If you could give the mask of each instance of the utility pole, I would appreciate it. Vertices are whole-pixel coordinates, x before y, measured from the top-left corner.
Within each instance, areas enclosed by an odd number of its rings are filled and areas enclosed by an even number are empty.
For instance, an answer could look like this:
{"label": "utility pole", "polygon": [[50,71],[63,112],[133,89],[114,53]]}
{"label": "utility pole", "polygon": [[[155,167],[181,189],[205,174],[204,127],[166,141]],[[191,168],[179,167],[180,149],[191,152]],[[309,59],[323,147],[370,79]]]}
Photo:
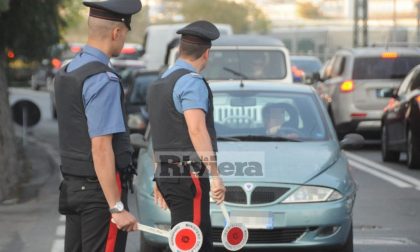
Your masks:
{"label": "utility pole", "polygon": [[353,41],[353,45],[354,47],[363,46],[368,46],[368,0],[354,0],[354,22]]}
{"label": "utility pole", "polygon": [[419,43],[420,41],[420,0],[416,0],[415,3],[417,11],[417,41],[415,42]]}

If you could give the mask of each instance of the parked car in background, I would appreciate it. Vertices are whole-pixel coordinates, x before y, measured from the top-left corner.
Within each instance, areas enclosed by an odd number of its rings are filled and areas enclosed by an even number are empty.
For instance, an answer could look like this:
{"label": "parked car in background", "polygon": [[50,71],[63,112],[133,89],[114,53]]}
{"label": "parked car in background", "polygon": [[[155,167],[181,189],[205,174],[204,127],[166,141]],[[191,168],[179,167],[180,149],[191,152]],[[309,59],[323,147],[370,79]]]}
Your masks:
{"label": "parked car in background", "polygon": [[[350,173],[348,161],[341,149],[360,144],[363,139],[359,136],[347,136],[341,143],[341,148],[326,110],[315,91],[310,86],[290,84],[279,85],[264,81],[240,85],[240,81],[232,82],[224,81],[210,84],[214,94],[214,117],[218,140],[218,166],[227,188],[225,203],[232,219],[242,222],[249,229],[249,238],[246,248],[302,249],[306,251],[317,248],[334,248],[336,252],[353,252],[353,242],[352,212],[357,190],[357,186]],[[159,208],[154,202],[153,191],[154,165],[150,129],[144,137],[133,143],[141,147],[138,166],[138,175],[136,179],[138,214],[141,223],[163,229],[170,229],[170,212]],[[219,207],[211,200],[211,215],[213,240],[216,247],[222,247],[221,234],[226,222]],[[140,252],[162,251],[168,241],[163,238],[141,231]],[[283,122],[281,127],[274,131],[269,130],[273,122]],[[245,166],[236,167],[234,162],[247,162]]]}
{"label": "parked car in background", "polygon": [[420,66],[416,66],[406,77],[399,88],[394,90],[390,89],[383,95],[391,98],[388,103],[384,111],[381,122],[382,122],[382,157],[384,161],[388,161],[395,162],[400,160],[400,153],[404,152],[407,153],[407,163],[409,168],[416,169],[420,169]]}
{"label": "parked car in background", "polygon": [[[172,24],[152,25],[146,28],[146,32],[143,43],[145,51],[144,58],[145,63],[148,70],[158,70],[164,67],[165,55],[167,46],[170,41],[181,36],[175,32],[187,25],[185,22],[180,24]],[[222,35],[228,35],[233,34],[233,30],[231,25],[225,24],[215,24],[219,30]]]}
{"label": "parked car in background", "polygon": [[[201,73],[205,78],[211,82],[225,81],[228,80],[237,83],[238,80],[242,80],[244,84],[256,82],[260,83],[261,80],[272,83],[289,84],[293,82],[290,60],[289,51],[280,40],[266,36],[248,35],[230,35],[228,36],[222,36],[213,42],[209,60],[206,69]],[[178,56],[179,45],[175,45],[172,49],[168,51],[168,58],[167,62],[169,67],[174,64]]]}
{"label": "parked car in background", "polygon": [[144,53],[144,49],[143,48],[140,44],[126,43],[125,44],[119,56],[118,57],[114,57],[110,60],[113,67],[119,72],[120,72],[127,68],[144,68],[145,66],[144,61],[140,58],[142,57]]}
{"label": "parked car in background", "polygon": [[82,43],[71,43],[69,44],[59,44],[55,45],[50,48],[48,57],[42,60],[39,66],[32,75],[31,80],[31,88],[35,90],[39,90],[40,88],[47,87],[48,84],[51,83],[56,73],[61,67],[63,64],[63,62],[74,57],[78,53],[79,53],[82,48]]}
{"label": "parked car in background", "polygon": [[148,114],[146,110],[146,100],[147,92],[149,87],[154,81],[158,79],[160,75],[159,71],[138,70],[132,72],[129,77],[126,78],[126,82],[128,86],[126,97],[126,105],[128,116],[128,126],[131,133],[139,133],[144,134],[148,123]]}
{"label": "parked car in background", "polygon": [[326,69],[327,73],[322,80],[315,85],[326,105],[339,135],[340,136],[353,132],[359,132],[375,138],[380,136],[381,120],[383,109],[388,104],[389,98],[384,96],[386,90],[393,88],[397,88],[410,70],[420,63],[420,50],[416,48],[411,48],[371,47],[369,48],[358,48],[338,51],[332,59],[330,64]]}
{"label": "parked car in background", "polygon": [[307,77],[311,77],[315,74],[319,74],[320,71],[322,67],[322,63],[319,58],[318,58],[314,56],[291,56],[292,67],[293,81],[297,83],[304,83]]}

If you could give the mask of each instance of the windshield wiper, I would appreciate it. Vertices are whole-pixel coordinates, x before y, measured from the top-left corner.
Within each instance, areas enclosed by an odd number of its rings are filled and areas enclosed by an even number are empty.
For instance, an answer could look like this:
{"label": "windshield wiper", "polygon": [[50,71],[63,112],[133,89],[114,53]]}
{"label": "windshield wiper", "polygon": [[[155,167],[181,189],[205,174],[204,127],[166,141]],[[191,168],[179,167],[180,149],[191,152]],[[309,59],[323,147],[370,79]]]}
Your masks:
{"label": "windshield wiper", "polygon": [[223,67],[223,71],[224,70],[233,74],[236,76],[241,77],[243,79],[249,79],[246,75],[236,71],[227,67]]}
{"label": "windshield wiper", "polygon": [[241,141],[240,139],[233,137],[226,137],[220,136],[222,137],[217,137],[217,140],[220,141],[231,141],[236,142]]}
{"label": "windshield wiper", "polygon": [[255,135],[243,135],[239,136],[232,136],[228,138],[238,139],[241,141],[272,141],[291,142],[302,142],[301,140],[295,139],[279,136],[273,136]]}

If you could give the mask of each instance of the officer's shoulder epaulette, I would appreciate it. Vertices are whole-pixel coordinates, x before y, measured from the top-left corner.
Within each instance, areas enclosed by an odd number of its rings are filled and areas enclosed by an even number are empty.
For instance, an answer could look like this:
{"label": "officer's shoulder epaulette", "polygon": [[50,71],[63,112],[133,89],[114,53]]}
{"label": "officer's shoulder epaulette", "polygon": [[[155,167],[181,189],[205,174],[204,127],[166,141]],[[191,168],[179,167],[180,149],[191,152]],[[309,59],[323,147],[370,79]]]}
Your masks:
{"label": "officer's shoulder epaulette", "polygon": [[119,80],[119,79],[117,75],[115,73],[111,72],[106,72],[107,75],[110,80],[120,81]]}
{"label": "officer's shoulder epaulette", "polygon": [[202,79],[203,78],[202,75],[201,75],[197,73],[191,72],[193,73],[188,74],[192,77]]}

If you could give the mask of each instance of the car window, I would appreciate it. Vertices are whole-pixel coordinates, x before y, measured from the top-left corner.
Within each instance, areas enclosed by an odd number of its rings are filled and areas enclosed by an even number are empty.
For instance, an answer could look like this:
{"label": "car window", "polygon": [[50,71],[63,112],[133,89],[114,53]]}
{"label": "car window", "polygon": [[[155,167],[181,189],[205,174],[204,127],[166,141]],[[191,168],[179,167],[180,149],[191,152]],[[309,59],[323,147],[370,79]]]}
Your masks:
{"label": "car window", "polygon": [[410,91],[412,91],[416,89],[420,89],[420,70],[415,70],[415,73],[411,83],[410,84]]}
{"label": "car window", "polygon": [[134,104],[145,104],[146,102],[147,91],[149,87],[154,81],[158,79],[158,74],[149,74],[147,75],[141,75],[135,78],[133,88],[131,93],[129,97],[129,103]]}
{"label": "car window", "polygon": [[337,57],[333,64],[332,75],[332,77],[337,77],[342,75],[344,71],[346,62],[346,58],[343,56],[337,56]]}
{"label": "car window", "polygon": [[416,71],[413,70],[408,74],[400,86],[398,90],[398,96],[400,96],[404,95],[408,91],[410,84],[412,81],[414,75]]}
{"label": "car window", "polygon": [[356,58],[355,60],[353,74],[353,79],[403,79],[409,72],[412,69],[417,65],[420,64],[420,57],[409,57],[406,56],[402,57],[392,58],[370,57]]}
{"label": "car window", "polygon": [[252,79],[282,79],[286,77],[287,71],[285,56],[282,51],[274,50],[214,50],[210,52],[210,56],[208,64],[206,68],[203,72],[203,75],[210,80],[229,80]]}
{"label": "car window", "polygon": [[214,92],[214,117],[217,135],[221,137],[228,137],[249,135],[258,136],[269,136],[273,134],[283,136],[292,136],[302,141],[322,141],[329,138],[324,116],[321,111],[320,106],[314,96],[310,94],[302,94],[282,92],[245,92]]}
{"label": "car window", "polygon": [[293,65],[304,71],[307,74],[312,74],[320,71],[322,65],[320,61],[316,59],[297,59],[295,58],[291,60]]}

